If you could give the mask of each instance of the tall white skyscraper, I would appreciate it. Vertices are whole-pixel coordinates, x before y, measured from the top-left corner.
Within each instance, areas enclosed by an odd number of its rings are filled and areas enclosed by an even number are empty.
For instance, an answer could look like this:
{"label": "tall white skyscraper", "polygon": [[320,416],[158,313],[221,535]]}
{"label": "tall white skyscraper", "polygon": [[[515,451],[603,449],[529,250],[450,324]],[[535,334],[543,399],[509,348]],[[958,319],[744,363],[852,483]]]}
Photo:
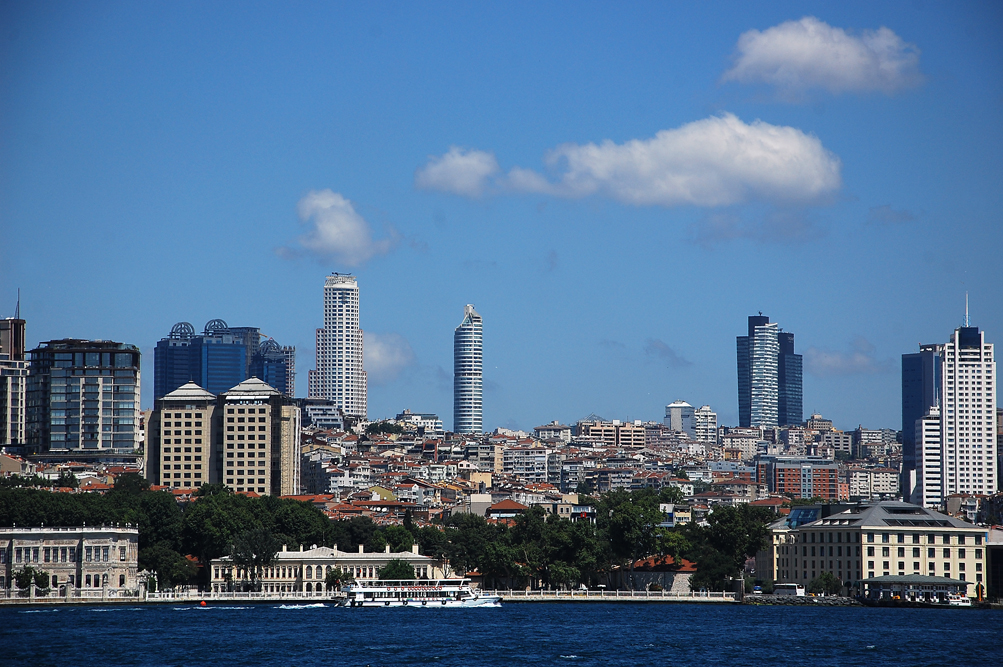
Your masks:
{"label": "tall white skyscraper", "polygon": [[1000,487],[997,472],[997,447],[995,429],[996,396],[994,346],[985,342],[985,337],[978,327],[969,326],[966,303],[965,325],[957,329],[942,350],[941,365],[943,393],[941,421],[943,493],[944,497],[954,494],[995,494]]}
{"label": "tall white skyscraper", "polygon": [[454,332],[454,432],[464,434],[482,433],[483,429],[483,334],[482,319],[471,304],[466,304],[464,311],[464,319]]}
{"label": "tall white skyscraper", "polygon": [[750,343],[751,407],[751,426],[778,426],[778,368],[777,361],[779,353],[778,323],[770,323],[755,327]]}
{"label": "tall white skyscraper", "polygon": [[324,327],[316,330],[317,368],[308,372],[309,396],[333,401],[346,415],[363,419],[367,419],[367,378],[363,366],[363,333],[359,326],[359,289],[355,276],[335,274],[326,277],[324,287]]}

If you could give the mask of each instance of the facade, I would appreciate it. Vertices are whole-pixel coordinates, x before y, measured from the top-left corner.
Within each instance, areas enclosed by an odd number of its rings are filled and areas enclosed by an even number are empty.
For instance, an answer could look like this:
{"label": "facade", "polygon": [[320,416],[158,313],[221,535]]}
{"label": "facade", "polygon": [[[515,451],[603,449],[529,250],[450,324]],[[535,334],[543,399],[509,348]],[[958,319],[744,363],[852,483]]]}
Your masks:
{"label": "facade", "polygon": [[929,508],[940,506],[945,498],[943,483],[944,475],[942,453],[941,415],[939,406],[931,406],[923,417],[915,420],[913,439],[915,450],[913,468],[908,476],[908,489],[902,489],[909,502]]}
{"label": "facade", "polygon": [[138,548],[138,527],[85,526],[81,527],[0,527],[0,589],[10,589],[13,585],[12,581],[14,573],[29,565],[50,574],[50,587],[56,589],[66,586],[78,589],[102,588],[136,590],[139,585],[137,578]]}
{"label": "facade", "polygon": [[29,370],[25,355],[25,321],[17,316],[0,320],[0,446],[23,446],[26,441],[26,399]]}
{"label": "facade", "polygon": [[887,468],[847,468],[845,478],[849,493],[849,500],[888,500],[895,499],[899,493],[899,474],[898,470]]}
{"label": "facade", "polygon": [[454,332],[454,432],[462,434],[479,434],[483,432],[483,325],[481,316],[477,313],[472,304],[467,304],[464,309],[464,318]]}
{"label": "facade", "polygon": [[816,456],[797,457],[789,456],[759,455],[756,460],[757,477],[758,483],[765,484],[771,494],[790,495],[795,498],[820,498],[831,501],[841,500],[838,467],[834,461]]}
{"label": "facade", "polygon": [[984,332],[968,325],[966,312],[966,326],[957,328],[941,352],[944,394],[941,413],[943,488],[944,496],[956,494],[995,494],[999,489],[995,427],[996,399],[994,345],[986,342]]}
{"label": "facade", "polygon": [[902,355],[901,385],[902,397],[902,482],[903,492],[907,498],[913,496],[913,485],[919,483],[919,475],[915,473],[919,465],[920,452],[917,446],[916,433],[916,421],[928,415],[931,408],[940,406],[942,390],[941,356],[943,345],[937,344],[920,344],[919,352]]}
{"label": "facade", "polygon": [[395,420],[401,422],[411,425],[418,429],[420,434],[429,437],[441,437],[444,433],[444,425],[437,415],[430,413],[414,413],[406,408],[403,412],[396,415]]}
{"label": "facade", "polygon": [[[394,559],[404,560],[414,567],[417,579],[444,579],[451,573],[447,564],[419,554],[417,545],[407,552],[363,552],[361,546],[358,553],[340,551],[337,547],[315,547],[290,551],[285,546],[276,555],[272,564],[262,569],[258,578],[263,592],[312,592],[321,593],[325,590],[324,581],[327,573],[337,568],[351,575],[357,580],[377,580],[381,569]],[[233,564],[229,555],[211,562],[211,585],[214,592],[232,590],[236,585],[251,580],[249,574]]]}
{"label": "facade", "polygon": [[694,426],[695,440],[710,444],[716,443],[717,439],[717,417],[716,413],[712,411],[709,405],[704,405],[694,411]]}
{"label": "facade", "polygon": [[249,377],[256,377],[278,390],[287,397],[293,397],[295,393],[295,346],[281,346],[271,338],[260,344],[251,361]]}
{"label": "facade", "polygon": [[765,427],[801,424],[803,398],[802,385],[802,356],[794,353],[794,334],[780,331],[777,323],[770,323],[768,317],[761,315],[748,317],[748,335],[736,337],[738,386],[739,425],[743,427],[754,426]]}
{"label": "facade", "polygon": [[147,442],[144,450],[146,478],[153,484],[177,488],[195,488],[220,479],[220,471],[212,468],[215,450],[213,445],[218,442],[216,415],[217,396],[190,382],[155,401],[155,405],[146,426]]}
{"label": "facade", "polygon": [[541,440],[560,440],[566,443],[570,443],[572,438],[572,427],[570,426],[561,424],[555,420],[545,425],[539,426],[534,428],[534,433],[537,438]]}
{"label": "facade", "polygon": [[682,400],[678,400],[666,405],[665,412],[664,424],[673,431],[686,433],[692,439],[696,439],[695,418],[695,410],[691,405]]}
{"label": "facade", "polygon": [[363,333],[359,326],[359,287],[355,277],[336,273],[326,277],[324,287],[324,327],[316,330],[316,346],[317,354],[316,369],[308,373],[309,397],[330,400],[349,417],[365,420],[367,416],[367,377],[363,367]]}
{"label": "facade", "polygon": [[778,359],[778,425],[782,426],[802,424],[803,420],[803,364],[802,355],[795,354],[793,333],[780,331],[778,335],[779,350]]}
{"label": "facade", "polygon": [[916,505],[893,501],[882,501],[849,507],[792,527],[791,523],[798,515],[794,512],[770,526],[772,541],[769,549],[776,581],[807,584],[824,572],[830,572],[847,585],[857,586],[874,577],[916,575],[949,577],[978,584],[985,583],[985,529]]}
{"label": "facade", "polygon": [[214,456],[223,484],[237,491],[251,491],[264,495],[295,495],[299,493],[300,470],[300,409],[278,391],[256,378],[250,378],[218,396],[217,410],[220,416],[220,443]]}
{"label": "facade", "polygon": [[140,351],[136,346],[109,341],[92,341],[76,339],[65,339],[45,342],[29,353],[29,371],[26,405],[26,438],[29,449],[35,452],[58,451],[96,452],[101,451],[130,452],[141,448],[140,415]]}

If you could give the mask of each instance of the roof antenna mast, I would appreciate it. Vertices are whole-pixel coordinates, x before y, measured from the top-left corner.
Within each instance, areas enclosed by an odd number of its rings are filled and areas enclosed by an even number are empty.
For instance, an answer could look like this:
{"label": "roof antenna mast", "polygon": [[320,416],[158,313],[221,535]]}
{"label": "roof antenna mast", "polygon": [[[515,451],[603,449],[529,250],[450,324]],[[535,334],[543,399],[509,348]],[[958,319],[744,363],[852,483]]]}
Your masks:
{"label": "roof antenna mast", "polygon": [[966,290],[966,294],[965,317],[965,326],[966,328],[970,326],[969,321],[969,308],[968,297],[968,293]]}
{"label": "roof antenna mast", "polygon": [[20,305],[20,290],[18,287],[17,292],[17,298],[15,314],[15,319],[20,319],[19,313]]}

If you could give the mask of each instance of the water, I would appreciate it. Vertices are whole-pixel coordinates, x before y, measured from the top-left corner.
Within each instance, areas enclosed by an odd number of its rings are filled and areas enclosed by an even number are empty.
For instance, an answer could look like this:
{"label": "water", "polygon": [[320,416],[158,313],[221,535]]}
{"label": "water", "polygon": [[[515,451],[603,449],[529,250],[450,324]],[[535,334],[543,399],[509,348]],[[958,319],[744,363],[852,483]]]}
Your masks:
{"label": "water", "polygon": [[813,667],[887,664],[914,665],[999,665],[1000,655],[995,645],[1003,619],[1003,611],[788,607],[675,604],[554,603],[508,604],[499,609],[351,609],[315,605],[222,603],[204,608],[189,604],[120,607],[0,608],[0,664],[67,667],[143,665],[195,667],[277,665],[289,667],[455,665],[486,667],[524,665],[612,666],[621,665],[728,665],[808,664]]}

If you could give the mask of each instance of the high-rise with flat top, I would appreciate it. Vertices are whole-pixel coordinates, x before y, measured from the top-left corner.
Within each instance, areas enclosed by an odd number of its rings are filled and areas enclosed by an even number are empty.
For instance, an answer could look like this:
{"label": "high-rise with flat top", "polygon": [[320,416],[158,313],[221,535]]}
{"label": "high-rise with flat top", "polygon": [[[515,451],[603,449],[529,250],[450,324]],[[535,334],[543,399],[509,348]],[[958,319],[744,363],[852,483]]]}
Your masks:
{"label": "high-rise with flat top", "polygon": [[23,446],[25,442],[26,416],[26,397],[28,373],[28,364],[25,357],[25,320],[19,318],[19,302],[13,318],[0,319],[0,446]]}
{"label": "high-rise with flat top", "polygon": [[316,331],[316,369],[308,371],[308,397],[330,400],[348,416],[365,419],[367,414],[367,377],[363,367],[363,333],[359,326],[359,288],[355,276],[334,273],[326,277],[324,288],[324,326]]}
{"label": "high-rise with flat top", "polygon": [[475,310],[473,304],[467,304],[464,309],[464,317],[461,323],[454,331],[454,432],[462,434],[479,434],[483,432],[483,333],[482,318]]}

